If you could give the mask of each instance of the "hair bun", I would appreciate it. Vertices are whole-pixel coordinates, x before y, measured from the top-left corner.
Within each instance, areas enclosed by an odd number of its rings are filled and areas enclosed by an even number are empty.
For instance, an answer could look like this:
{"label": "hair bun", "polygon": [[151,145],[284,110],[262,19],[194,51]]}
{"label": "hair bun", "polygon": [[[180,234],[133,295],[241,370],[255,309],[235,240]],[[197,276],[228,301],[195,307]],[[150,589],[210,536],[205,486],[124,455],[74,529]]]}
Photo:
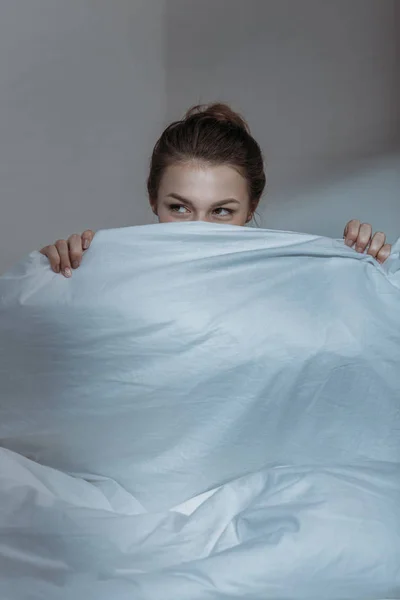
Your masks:
{"label": "hair bun", "polygon": [[231,124],[244,130],[250,134],[250,130],[248,125],[244,118],[238,113],[232,110],[227,104],[221,103],[215,103],[207,105],[197,105],[188,110],[185,116],[185,120],[195,117],[199,117],[212,118],[220,122],[223,122]]}

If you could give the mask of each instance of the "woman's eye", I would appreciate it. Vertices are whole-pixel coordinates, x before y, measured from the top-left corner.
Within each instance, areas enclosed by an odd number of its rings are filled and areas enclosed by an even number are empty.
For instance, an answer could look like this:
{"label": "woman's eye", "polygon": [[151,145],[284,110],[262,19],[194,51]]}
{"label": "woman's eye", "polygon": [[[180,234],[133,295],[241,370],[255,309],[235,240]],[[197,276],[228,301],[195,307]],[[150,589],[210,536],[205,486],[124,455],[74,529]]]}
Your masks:
{"label": "woman's eye", "polygon": [[216,209],[215,208],[215,213],[219,216],[225,217],[223,216],[228,216],[232,215],[233,211],[229,209],[221,207]]}
{"label": "woman's eye", "polygon": [[174,205],[170,205],[170,210],[177,213],[184,214],[188,211],[187,210],[185,206],[176,204],[172,204]]}

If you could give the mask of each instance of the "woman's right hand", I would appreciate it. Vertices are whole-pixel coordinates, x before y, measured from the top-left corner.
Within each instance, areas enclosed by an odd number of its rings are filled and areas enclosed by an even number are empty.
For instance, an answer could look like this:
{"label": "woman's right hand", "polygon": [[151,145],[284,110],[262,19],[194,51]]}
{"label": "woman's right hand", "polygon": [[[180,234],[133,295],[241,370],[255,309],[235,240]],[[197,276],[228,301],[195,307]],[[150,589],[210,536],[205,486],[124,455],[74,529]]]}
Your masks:
{"label": "woman's right hand", "polygon": [[50,245],[43,248],[40,253],[44,255],[49,259],[52,270],[56,273],[61,273],[68,278],[72,276],[72,269],[78,268],[81,263],[83,252],[89,248],[95,234],[92,230],[86,230],[83,234],[79,235],[78,234],[72,235],[66,240],[58,240],[54,245]]}

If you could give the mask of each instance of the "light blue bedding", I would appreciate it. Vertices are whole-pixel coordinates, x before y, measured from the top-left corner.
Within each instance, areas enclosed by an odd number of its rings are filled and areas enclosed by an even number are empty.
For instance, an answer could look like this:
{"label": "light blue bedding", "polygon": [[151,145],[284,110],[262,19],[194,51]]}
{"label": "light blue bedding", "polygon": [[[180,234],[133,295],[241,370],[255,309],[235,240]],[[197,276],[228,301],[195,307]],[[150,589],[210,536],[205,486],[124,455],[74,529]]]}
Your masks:
{"label": "light blue bedding", "polygon": [[35,252],[0,279],[0,599],[191,600],[375,600],[400,599],[400,242],[384,266],[346,247],[342,241],[297,234],[201,223],[146,226],[98,232],[79,270],[68,280],[50,270],[46,258]]}

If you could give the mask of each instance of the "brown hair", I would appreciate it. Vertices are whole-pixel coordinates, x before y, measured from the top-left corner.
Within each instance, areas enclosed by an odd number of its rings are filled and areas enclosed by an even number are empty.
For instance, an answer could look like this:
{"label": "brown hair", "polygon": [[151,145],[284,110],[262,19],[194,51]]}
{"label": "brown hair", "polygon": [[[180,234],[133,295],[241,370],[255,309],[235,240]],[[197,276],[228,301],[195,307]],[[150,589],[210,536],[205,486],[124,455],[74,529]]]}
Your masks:
{"label": "brown hair", "polygon": [[166,168],[173,164],[185,162],[189,160],[199,160],[214,165],[227,164],[237,169],[247,180],[250,200],[250,208],[252,213],[256,209],[264,189],[266,181],[262,153],[258,144],[252,136],[248,125],[242,117],[225,104],[219,103],[208,105],[198,105],[190,109],[182,120],[174,122],[165,129],[155,146],[152,154],[150,170],[147,186],[150,201],[155,202],[162,177]]}

